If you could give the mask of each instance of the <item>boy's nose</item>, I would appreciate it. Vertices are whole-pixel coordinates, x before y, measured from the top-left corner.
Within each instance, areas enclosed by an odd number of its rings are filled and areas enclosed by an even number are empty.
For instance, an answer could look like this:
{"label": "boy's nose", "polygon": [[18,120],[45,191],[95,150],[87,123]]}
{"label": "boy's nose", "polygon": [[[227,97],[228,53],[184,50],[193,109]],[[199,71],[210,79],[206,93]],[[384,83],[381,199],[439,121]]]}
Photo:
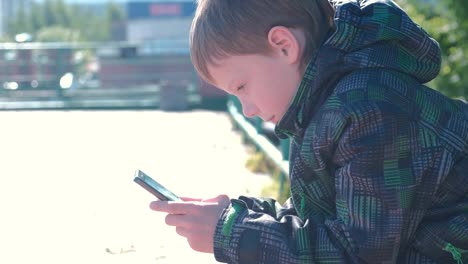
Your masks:
{"label": "boy's nose", "polygon": [[258,109],[255,105],[247,103],[242,103],[242,107],[244,116],[248,118],[251,118],[257,115],[258,113]]}

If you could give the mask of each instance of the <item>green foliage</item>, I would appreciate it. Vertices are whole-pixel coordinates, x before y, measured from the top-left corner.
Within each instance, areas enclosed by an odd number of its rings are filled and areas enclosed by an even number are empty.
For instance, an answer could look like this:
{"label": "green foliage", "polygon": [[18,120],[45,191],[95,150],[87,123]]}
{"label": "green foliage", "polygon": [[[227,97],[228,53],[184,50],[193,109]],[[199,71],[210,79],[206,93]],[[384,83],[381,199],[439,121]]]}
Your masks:
{"label": "green foliage", "polygon": [[[463,29],[467,29],[468,27],[468,5],[466,4],[466,0],[445,0],[442,2],[446,2],[447,6],[454,12],[455,16],[460,23]],[[463,32],[466,37],[466,32],[467,31]]]}
{"label": "green foliage", "polygon": [[[282,204],[289,198],[290,194],[289,189],[289,181],[287,176],[282,179],[281,171],[264,153],[255,151],[251,155],[246,164],[247,169],[253,172],[258,173],[262,173],[267,174],[271,176],[272,180],[271,184],[263,187],[261,191],[261,197],[271,197],[275,199]],[[283,187],[281,192],[281,181],[283,181]]]}
{"label": "green foliage", "polygon": [[37,32],[36,41],[41,42],[77,42],[81,40],[82,40],[79,31],[68,28],[58,25],[53,25],[55,26],[46,27],[42,29],[41,29]]}
{"label": "green foliage", "polygon": [[12,42],[13,41],[10,37],[6,36],[0,36],[0,42]]}
{"label": "green foliage", "polygon": [[106,12],[107,20],[111,22],[113,22],[120,21],[125,19],[125,14],[123,10],[116,4],[112,2],[110,2],[107,6]]}
{"label": "green foliage", "polygon": [[464,4],[466,0],[441,0],[430,3],[426,3],[421,0],[399,0],[398,2],[414,21],[423,27],[432,37],[438,41],[441,47],[443,60],[441,71],[438,77],[430,83],[432,87],[451,97],[464,98],[468,99],[468,59],[468,48],[466,44],[468,41],[468,5]]}
{"label": "green foliage", "polygon": [[108,2],[105,16],[99,16],[75,4],[66,4],[64,0],[44,0],[39,2],[33,1],[28,13],[24,7],[20,7],[18,13],[8,24],[8,35],[3,37],[13,39],[16,34],[26,32],[31,34],[38,41],[105,41],[110,39],[111,23],[125,19],[125,14],[119,5],[112,2]]}
{"label": "green foliage", "polygon": [[261,173],[270,174],[275,171],[277,170],[277,169],[274,163],[268,159],[266,155],[262,152],[254,152],[247,161],[246,164],[246,168],[253,172],[257,173]]}
{"label": "green foliage", "polygon": [[[30,22],[31,24],[31,33],[32,33],[39,31],[43,26],[44,28],[46,24],[45,19],[45,14],[41,5],[36,3],[37,2],[33,2],[30,10],[30,15],[29,19],[27,18],[23,18],[26,20]],[[13,24],[18,22],[16,21],[18,20],[14,20],[10,22]],[[18,31],[12,31],[14,32],[10,32],[10,34],[13,33],[13,34]]]}
{"label": "green foliage", "polygon": [[[261,197],[271,197],[273,198],[281,204],[285,204],[284,203],[290,196],[290,187],[289,180],[286,176],[284,179],[281,179],[282,176],[279,170],[277,170],[272,174],[272,178],[273,180],[271,184],[272,185],[264,186],[264,187],[261,192]],[[283,181],[283,184],[282,191],[280,191],[281,187],[281,181]]]}

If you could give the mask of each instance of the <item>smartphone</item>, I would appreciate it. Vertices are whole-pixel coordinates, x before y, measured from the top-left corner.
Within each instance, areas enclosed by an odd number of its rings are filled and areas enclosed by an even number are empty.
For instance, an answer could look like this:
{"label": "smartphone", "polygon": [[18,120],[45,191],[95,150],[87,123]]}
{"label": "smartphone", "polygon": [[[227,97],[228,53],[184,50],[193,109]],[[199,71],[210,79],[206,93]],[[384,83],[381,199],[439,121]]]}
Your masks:
{"label": "smartphone", "polygon": [[134,182],[135,182],[158,198],[159,200],[166,201],[181,201],[181,199],[176,195],[157,182],[149,176],[140,170],[136,170],[135,173]]}

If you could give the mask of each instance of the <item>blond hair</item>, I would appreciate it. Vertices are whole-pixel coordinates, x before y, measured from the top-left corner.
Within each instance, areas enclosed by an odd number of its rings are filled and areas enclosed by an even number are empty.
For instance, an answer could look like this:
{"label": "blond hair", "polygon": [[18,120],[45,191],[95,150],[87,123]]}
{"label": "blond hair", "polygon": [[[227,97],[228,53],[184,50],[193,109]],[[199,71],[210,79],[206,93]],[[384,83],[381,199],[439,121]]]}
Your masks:
{"label": "blond hair", "polygon": [[215,65],[215,61],[229,55],[266,54],[270,52],[267,39],[268,33],[272,27],[279,26],[303,30],[305,35],[306,43],[302,56],[301,65],[307,64],[313,53],[317,49],[326,33],[333,25],[334,7],[326,0],[198,0],[196,13],[192,23],[190,35],[190,48],[192,61],[195,68],[202,78],[208,81],[212,79],[208,69],[208,65]]}

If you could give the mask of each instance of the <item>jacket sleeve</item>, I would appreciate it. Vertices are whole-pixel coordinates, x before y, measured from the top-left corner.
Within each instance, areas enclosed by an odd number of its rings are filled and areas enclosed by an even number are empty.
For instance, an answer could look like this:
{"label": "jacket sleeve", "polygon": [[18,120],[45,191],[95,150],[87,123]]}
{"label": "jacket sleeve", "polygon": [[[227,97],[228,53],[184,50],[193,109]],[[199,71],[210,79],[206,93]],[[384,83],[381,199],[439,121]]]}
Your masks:
{"label": "jacket sleeve", "polygon": [[217,261],[225,263],[240,263],[244,264],[251,263],[267,263],[271,264],[278,263],[313,263],[310,252],[306,250],[301,250],[301,242],[308,241],[309,221],[303,221],[298,217],[290,199],[281,207],[277,202],[271,199],[264,200],[257,198],[249,198],[241,196],[239,199],[232,199],[230,205],[223,211],[217,225],[214,237],[214,253]]}
{"label": "jacket sleeve", "polygon": [[295,215],[283,215],[279,217],[251,210],[242,200],[233,200],[231,205],[223,212],[215,233],[215,255],[218,261],[232,263],[364,263],[407,263],[412,254],[418,258],[424,258],[410,250],[412,240],[417,231],[441,180],[435,176],[433,164],[442,154],[433,131],[423,126],[407,114],[385,103],[363,103],[349,106],[333,119],[341,123],[339,131],[335,130],[330,132],[330,138],[334,143],[326,144],[333,147],[333,151],[323,153],[319,150],[312,150],[318,159],[327,160],[333,166],[336,195],[335,200],[335,214],[319,222],[311,218],[301,219]]}

